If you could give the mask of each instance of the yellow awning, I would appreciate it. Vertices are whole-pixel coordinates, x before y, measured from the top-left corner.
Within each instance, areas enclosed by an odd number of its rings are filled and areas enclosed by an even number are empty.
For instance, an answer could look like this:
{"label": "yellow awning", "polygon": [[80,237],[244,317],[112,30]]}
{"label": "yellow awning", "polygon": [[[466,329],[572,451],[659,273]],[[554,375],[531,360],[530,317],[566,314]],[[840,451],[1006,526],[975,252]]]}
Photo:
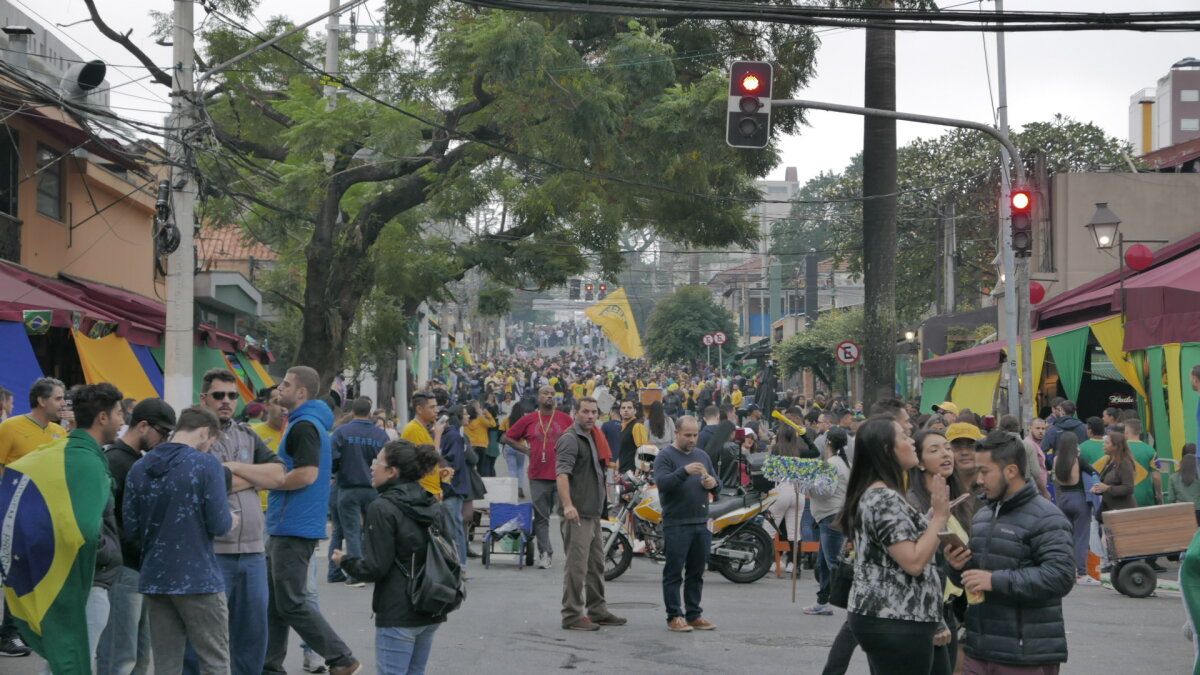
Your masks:
{"label": "yellow awning", "polygon": [[1138,374],[1136,366],[1133,364],[1129,354],[1123,350],[1123,344],[1125,332],[1121,315],[1117,315],[1092,324],[1091,329],[1093,334],[1115,368],[1136,391],[1145,399],[1146,391]]}
{"label": "yellow awning", "polygon": [[89,337],[77,331],[72,331],[86,381],[89,385],[107,381],[120,389],[125,397],[141,400],[147,398],[155,398],[159,396],[126,339],[114,333],[98,339]]}
{"label": "yellow awning", "polygon": [[1000,375],[999,371],[984,373],[958,376],[951,392],[951,401],[958,406],[960,410],[968,408],[979,415],[986,415],[994,413],[994,398]]}
{"label": "yellow awning", "polygon": [[1186,442],[1186,425],[1182,391],[1182,387],[1185,386],[1180,364],[1181,348],[1180,342],[1163,345],[1164,362],[1166,369],[1168,415],[1169,419],[1172,455],[1174,459],[1178,460],[1182,459],[1182,448]]}

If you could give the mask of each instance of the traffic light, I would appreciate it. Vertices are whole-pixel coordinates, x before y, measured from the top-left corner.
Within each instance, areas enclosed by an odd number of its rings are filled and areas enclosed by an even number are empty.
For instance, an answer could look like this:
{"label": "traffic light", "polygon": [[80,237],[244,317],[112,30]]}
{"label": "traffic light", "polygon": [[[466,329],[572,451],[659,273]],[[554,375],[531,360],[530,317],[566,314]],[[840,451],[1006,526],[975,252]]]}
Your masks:
{"label": "traffic light", "polygon": [[606,297],[608,290],[607,284],[601,283],[598,289],[598,299],[602,300]]}
{"label": "traffic light", "polygon": [[580,285],[581,283],[579,279],[569,279],[569,300],[580,300]]}
{"label": "traffic light", "polygon": [[588,282],[585,286],[585,300],[590,301],[594,301],[594,284]]}
{"label": "traffic light", "polygon": [[727,114],[727,142],[731,147],[748,148],[765,148],[770,140],[770,122],[773,70],[770,63],[753,61],[736,61],[731,66]]}
{"label": "traffic light", "polygon": [[1017,256],[1031,256],[1033,245],[1032,219],[1033,201],[1033,191],[1023,188],[1017,188],[1012,191],[1010,198],[1012,247]]}

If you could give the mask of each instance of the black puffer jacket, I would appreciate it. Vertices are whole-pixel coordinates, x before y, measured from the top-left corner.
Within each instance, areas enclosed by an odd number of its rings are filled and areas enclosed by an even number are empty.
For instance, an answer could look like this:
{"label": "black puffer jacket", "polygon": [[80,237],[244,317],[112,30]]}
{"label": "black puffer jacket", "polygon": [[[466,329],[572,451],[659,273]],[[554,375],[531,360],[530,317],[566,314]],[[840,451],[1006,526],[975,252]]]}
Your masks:
{"label": "black puffer jacket", "polygon": [[1022,665],[1057,664],[1067,662],[1067,646],[1061,600],[1075,585],[1075,566],[1071,525],[1056,506],[1038,494],[1035,485],[1028,483],[1013,496],[997,504],[990,503],[975,514],[969,543],[973,557],[967,567],[993,571],[991,591],[986,592],[984,603],[968,606],[966,617],[967,633],[965,651],[974,658],[992,662]]}
{"label": "black puffer jacket", "polygon": [[365,521],[362,558],[348,557],[343,559],[341,567],[347,574],[357,579],[375,583],[372,606],[376,627],[418,627],[444,622],[446,617],[424,614],[412,609],[408,593],[409,578],[399,565],[411,570],[414,555],[417,565],[422,565],[428,543],[427,526],[435,522],[442,532],[450,532],[442,505],[417,482],[391,481],[380,488],[380,496],[369,505]]}

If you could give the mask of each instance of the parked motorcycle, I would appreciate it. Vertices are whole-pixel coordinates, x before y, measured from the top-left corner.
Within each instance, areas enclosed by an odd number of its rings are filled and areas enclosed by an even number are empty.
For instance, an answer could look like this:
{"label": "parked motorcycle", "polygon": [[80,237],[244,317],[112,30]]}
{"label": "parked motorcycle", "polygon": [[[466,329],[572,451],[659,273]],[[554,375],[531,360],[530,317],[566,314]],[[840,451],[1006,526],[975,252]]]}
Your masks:
{"label": "parked motorcycle", "polygon": [[[751,583],[765,576],[773,559],[773,541],[759,522],[776,496],[752,489],[725,491],[709,507],[709,525],[713,533],[709,565],[729,580],[738,583]],[[659,560],[665,560],[662,526],[662,507],[657,488],[649,477],[630,471],[621,477],[616,486],[616,498],[611,509],[611,518],[602,521],[605,562],[605,579],[610,581],[617,578],[630,567],[635,552],[631,539],[644,543],[643,555]]]}

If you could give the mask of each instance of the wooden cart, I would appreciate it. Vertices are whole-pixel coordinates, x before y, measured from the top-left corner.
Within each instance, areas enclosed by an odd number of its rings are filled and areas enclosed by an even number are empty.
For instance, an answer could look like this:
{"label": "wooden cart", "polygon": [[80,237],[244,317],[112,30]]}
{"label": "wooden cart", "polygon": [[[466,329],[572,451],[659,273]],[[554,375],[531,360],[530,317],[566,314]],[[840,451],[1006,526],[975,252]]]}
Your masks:
{"label": "wooden cart", "polygon": [[1157,587],[1157,575],[1146,559],[1185,552],[1197,530],[1194,504],[1184,503],[1110,511],[1102,514],[1109,558],[1112,562],[1111,583],[1116,590],[1130,597],[1141,598],[1151,595]]}

